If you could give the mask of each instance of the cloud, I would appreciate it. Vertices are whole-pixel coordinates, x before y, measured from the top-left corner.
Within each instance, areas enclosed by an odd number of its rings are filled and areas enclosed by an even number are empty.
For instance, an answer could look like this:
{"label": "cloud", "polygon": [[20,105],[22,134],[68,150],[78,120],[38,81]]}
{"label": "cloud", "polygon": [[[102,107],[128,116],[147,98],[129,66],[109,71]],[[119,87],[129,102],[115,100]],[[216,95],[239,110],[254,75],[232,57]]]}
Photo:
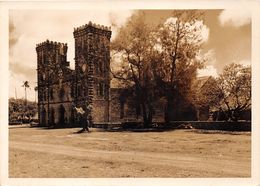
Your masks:
{"label": "cloud", "polygon": [[204,23],[202,20],[197,21],[195,23],[195,28],[197,29],[195,29],[198,35],[201,34],[201,38],[202,42],[207,42],[209,38],[209,34],[210,30],[209,29]]}
{"label": "cloud", "polygon": [[31,79],[35,78],[36,76],[36,69],[26,66],[23,65],[19,63],[16,64],[10,63],[9,68],[11,72],[11,73],[19,75],[19,74],[24,75],[28,78]]}
{"label": "cloud", "polygon": [[202,54],[204,55],[204,60],[206,61],[206,65],[215,65],[216,63],[216,51],[213,49],[208,50],[206,53]]}
{"label": "cloud", "polygon": [[220,13],[219,18],[218,16],[221,26],[222,26],[231,25],[229,26],[239,27],[245,25],[250,24],[251,20],[251,12],[247,9],[227,9],[225,10],[224,10]]}
{"label": "cloud", "polygon": [[133,13],[133,11],[115,11],[117,12],[113,11],[115,12],[109,12],[109,19],[112,27],[119,27],[125,24],[127,20]]}
{"label": "cloud", "polygon": [[9,26],[9,34],[10,32],[9,37],[9,45],[11,49],[17,42],[19,38],[16,32],[15,33],[16,30],[12,21],[10,21]]}
{"label": "cloud", "polygon": [[197,56],[196,57],[197,60],[202,61],[206,64],[204,65],[215,65],[216,63],[216,53],[214,49],[211,49],[206,51],[200,50]]}
{"label": "cloud", "polygon": [[197,71],[197,75],[198,77],[209,76],[218,77],[218,71],[216,67],[215,67],[217,59],[216,61],[216,51],[213,49],[211,49],[209,50],[204,53],[201,52],[199,56],[197,57],[201,58],[201,60],[205,61],[205,67],[202,69],[198,69]]}
{"label": "cloud", "polygon": [[203,69],[201,69],[197,71],[197,75],[198,77],[209,76],[218,77],[217,69],[212,65],[209,65],[207,66]]}
{"label": "cloud", "polygon": [[[210,76],[217,77],[222,73],[218,71],[216,67],[212,64],[207,64],[205,67],[205,68],[198,70],[197,71],[197,77]],[[236,61],[232,61],[235,63],[242,64],[244,66],[249,66],[251,65],[251,61],[248,59],[242,59],[244,60]],[[230,63],[232,63],[231,61]],[[227,63],[226,65],[228,65]]]}
{"label": "cloud", "polygon": [[[28,79],[25,74],[20,74],[22,73],[17,74],[13,73],[9,73],[9,97],[17,98],[20,99],[24,99],[25,95],[24,88],[22,86],[23,82]],[[30,87],[31,88],[27,89],[27,99],[34,101],[35,99],[35,93],[34,88],[36,85],[36,83],[32,81],[29,81],[29,85]]]}
{"label": "cloud", "polygon": [[241,64],[245,66],[247,66],[251,65],[251,60],[247,59],[242,59],[244,60],[239,61],[239,64]]}

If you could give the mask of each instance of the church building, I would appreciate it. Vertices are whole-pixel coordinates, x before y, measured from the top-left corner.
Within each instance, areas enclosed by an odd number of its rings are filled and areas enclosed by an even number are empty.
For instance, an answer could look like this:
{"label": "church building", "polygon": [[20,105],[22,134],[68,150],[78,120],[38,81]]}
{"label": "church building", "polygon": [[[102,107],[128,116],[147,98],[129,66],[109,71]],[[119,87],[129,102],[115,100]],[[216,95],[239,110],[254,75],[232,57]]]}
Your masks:
{"label": "church building", "polygon": [[67,60],[67,53],[68,47],[66,43],[55,42],[47,40],[43,43],[37,44],[36,48],[37,56],[38,104],[39,122],[40,126],[55,126],[60,127],[64,126],[68,127],[72,125],[77,125],[76,118],[75,107],[85,110],[87,105],[91,106],[90,114],[94,123],[102,123],[110,121],[110,69],[110,40],[112,32],[109,27],[94,24],[90,21],[89,23],[78,28],[75,28],[73,33],[75,40],[75,70],[69,69],[69,63]]}

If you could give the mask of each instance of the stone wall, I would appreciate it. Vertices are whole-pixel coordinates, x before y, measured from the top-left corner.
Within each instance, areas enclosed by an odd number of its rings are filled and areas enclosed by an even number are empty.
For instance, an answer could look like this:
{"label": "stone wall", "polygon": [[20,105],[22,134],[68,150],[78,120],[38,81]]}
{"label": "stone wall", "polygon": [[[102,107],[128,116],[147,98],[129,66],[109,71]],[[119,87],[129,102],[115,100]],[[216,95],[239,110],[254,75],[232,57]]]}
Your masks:
{"label": "stone wall", "polygon": [[111,88],[110,91],[110,96],[109,107],[110,105],[109,112],[109,120],[110,122],[121,121],[122,118],[120,118],[120,103],[119,96],[120,98],[121,89]]}
{"label": "stone wall", "polygon": [[193,128],[197,129],[210,130],[215,130],[234,131],[251,131],[251,121],[241,121],[235,122],[217,121],[174,121],[176,122],[171,122],[169,126],[176,127],[182,124],[190,124]]}
{"label": "stone wall", "polygon": [[98,123],[107,122],[108,120],[108,112],[107,114],[108,110],[108,102],[104,102],[103,100],[93,100],[93,106],[92,115],[93,121],[94,123]]}
{"label": "stone wall", "polygon": [[132,93],[129,89],[119,88],[111,88],[110,91],[110,104],[109,102],[110,108],[110,122],[116,122],[121,121],[119,122],[130,121],[137,121],[142,120],[142,117],[141,112],[139,116],[137,114],[137,110]]}

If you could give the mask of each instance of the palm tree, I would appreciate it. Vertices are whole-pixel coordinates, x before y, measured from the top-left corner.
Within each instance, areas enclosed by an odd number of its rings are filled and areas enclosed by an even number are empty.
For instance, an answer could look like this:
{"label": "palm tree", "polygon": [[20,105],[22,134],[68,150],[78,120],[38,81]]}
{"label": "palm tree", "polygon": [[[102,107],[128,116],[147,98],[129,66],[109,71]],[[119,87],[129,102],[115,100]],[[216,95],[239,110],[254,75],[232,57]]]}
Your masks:
{"label": "palm tree", "polygon": [[24,87],[25,93],[25,106],[27,103],[27,88],[31,87],[29,86],[29,82],[28,81],[24,81],[22,87]]}

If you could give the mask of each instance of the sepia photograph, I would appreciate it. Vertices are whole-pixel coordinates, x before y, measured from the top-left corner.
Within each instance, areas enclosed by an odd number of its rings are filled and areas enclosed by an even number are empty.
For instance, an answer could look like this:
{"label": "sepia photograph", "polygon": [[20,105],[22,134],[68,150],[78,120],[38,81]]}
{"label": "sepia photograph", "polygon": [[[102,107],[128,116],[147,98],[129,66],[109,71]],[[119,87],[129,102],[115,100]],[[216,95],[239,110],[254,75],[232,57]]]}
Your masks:
{"label": "sepia photograph", "polygon": [[112,11],[28,10],[10,10],[9,35],[10,48],[9,127],[9,177],[88,177],[246,177],[250,177],[251,145],[251,31],[250,12],[234,12],[230,10],[144,10]]}
{"label": "sepia photograph", "polygon": [[252,98],[252,64],[253,28],[252,9],[212,8],[131,8],[86,8],[76,9],[42,8],[9,8],[8,13],[8,69],[7,73],[8,81],[8,174],[8,178],[192,178],[252,178],[252,160],[253,124],[252,109],[254,105]]}

